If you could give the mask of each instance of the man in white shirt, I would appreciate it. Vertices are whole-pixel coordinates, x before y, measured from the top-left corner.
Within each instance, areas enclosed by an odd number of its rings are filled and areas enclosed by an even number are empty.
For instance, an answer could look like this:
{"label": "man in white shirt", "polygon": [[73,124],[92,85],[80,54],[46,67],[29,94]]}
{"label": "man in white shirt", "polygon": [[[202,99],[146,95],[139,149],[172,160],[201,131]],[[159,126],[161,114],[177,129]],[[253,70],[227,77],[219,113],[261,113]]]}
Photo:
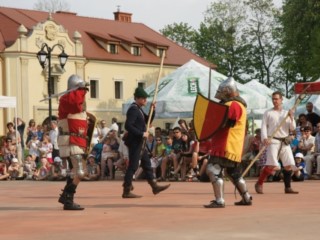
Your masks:
{"label": "man in white shirt", "polygon": [[117,132],[118,134],[119,130],[119,127],[117,123],[117,118],[113,117],[112,120],[112,125],[110,126],[110,130],[113,130]]}
{"label": "man in white shirt", "polygon": [[[296,194],[298,193],[291,188],[291,184],[292,166],[295,166],[295,163],[292,151],[289,143],[284,140],[289,136],[289,132],[294,130],[296,126],[294,118],[294,112],[291,110],[287,111],[282,108],[282,104],[283,98],[281,92],[277,91],[272,94],[272,100],[274,107],[270,109],[265,112],[263,117],[261,129],[261,140],[263,144],[267,145],[267,158],[266,163],[262,171],[256,184],[255,185],[255,189],[257,193],[262,194],[263,192],[263,183],[268,176],[274,172],[278,167],[278,160],[281,159],[284,168],[283,172],[285,188],[285,194]],[[280,126],[284,118],[286,118],[285,122]],[[279,127],[279,129],[276,132],[274,131]]]}
{"label": "man in white shirt", "polygon": [[101,120],[100,124],[100,128],[98,128],[99,140],[99,142],[103,142],[104,138],[106,137],[110,130],[107,126],[106,128],[106,122],[105,120]]}

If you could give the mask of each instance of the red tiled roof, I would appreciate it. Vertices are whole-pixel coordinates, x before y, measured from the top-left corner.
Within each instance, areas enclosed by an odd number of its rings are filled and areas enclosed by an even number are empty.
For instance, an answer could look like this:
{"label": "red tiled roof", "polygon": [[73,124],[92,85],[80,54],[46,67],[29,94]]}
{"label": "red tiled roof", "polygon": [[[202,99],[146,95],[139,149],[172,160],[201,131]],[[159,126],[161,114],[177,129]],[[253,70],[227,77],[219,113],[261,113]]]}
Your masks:
{"label": "red tiled roof", "polygon": [[[73,39],[73,35],[74,31],[78,31],[82,36],[81,40],[83,47],[84,56],[88,59],[93,59],[109,61],[134,62],[136,63],[159,64],[159,58],[146,47],[142,47],[140,56],[133,55],[120,46],[119,54],[113,54],[109,53],[104,49],[95,41],[95,37],[102,39],[113,41],[122,41],[143,44],[149,44],[156,46],[168,47],[168,49],[164,63],[166,65],[180,66],[193,59],[205,65],[209,65],[208,62],[189,51],[181,47],[154,30],[141,23],[131,23],[112,20],[78,16],[75,13],[63,12],[52,14],[54,21],[58,24],[62,25],[68,32],[70,39]],[[17,29],[22,24],[30,31],[39,22],[45,22],[48,18],[48,13],[41,11],[19,9],[0,7],[0,51],[3,51],[5,47],[8,47],[14,43],[18,37]]]}

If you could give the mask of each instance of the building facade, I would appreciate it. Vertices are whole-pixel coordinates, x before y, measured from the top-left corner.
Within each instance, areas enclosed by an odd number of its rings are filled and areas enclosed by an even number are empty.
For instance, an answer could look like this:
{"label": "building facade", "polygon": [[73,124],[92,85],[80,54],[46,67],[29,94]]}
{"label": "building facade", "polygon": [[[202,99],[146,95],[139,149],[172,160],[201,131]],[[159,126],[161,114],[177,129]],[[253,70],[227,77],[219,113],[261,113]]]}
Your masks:
{"label": "building facade", "polygon": [[[132,22],[131,13],[115,12],[115,20],[110,20],[84,17],[68,12],[58,12],[54,14],[38,11],[0,7],[0,95],[7,96],[17,96],[17,116],[23,119],[26,123],[33,118],[37,123],[41,123],[48,115],[48,100],[42,100],[48,97],[48,89],[51,88],[51,93],[55,94],[67,90],[67,78],[72,74],[78,74],[86,81],[90,83],[90,91],[87,96],[87,111],[91,112],[96,115],[98,119],[105,119],[109,125],[112,117],[117,117],[119,122],[124,122],[125,117],[122,113],[122,104],[133,95],[134,89],[138,86],[146,87],[157,80],[160,67],[161,56],[164,51],[165,57],[162,76],[167,75],[191,59],[209,65],[206,61],[187,50],[179,46],[144,24]],[[37,54],[42,48],[44,43],[52,49],[51,59],[50,82],[48,64],[43,69],[37,58]],[[14,118],[14,109],[0,109],[0,135],[5,132],[5,124]],[[63,69],[60,65],[58,55],[63,51],[69,56]],[[57,116],[58,97],[53,97],[52,102],[52,114]],[[166,121],[173,122],[175,119],[167,120],[163,119],[156,124],[163,128]]]}

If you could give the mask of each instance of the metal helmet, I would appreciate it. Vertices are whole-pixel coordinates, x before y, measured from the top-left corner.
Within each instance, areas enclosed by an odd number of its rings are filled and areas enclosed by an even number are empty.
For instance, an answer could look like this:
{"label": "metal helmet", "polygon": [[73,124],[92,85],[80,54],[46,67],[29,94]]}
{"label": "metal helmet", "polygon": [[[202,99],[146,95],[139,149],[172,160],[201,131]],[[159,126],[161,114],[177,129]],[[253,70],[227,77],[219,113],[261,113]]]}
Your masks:
{"label": "metal helmet", "polygon": [[72,75],[68,78],[68,86],[67,90],[69,90],[82,87],[86,87],[86,83],[85,82],[80,76],[74,74]]}
{"label": "metal helmet", "polygon": [[236,82],[233,77],[229,77],[221,83],[218,88],[217,92],[216,97],[222,99],[226,99],[230,98],[232,93],[237,93],[238,91],[236,84]]}

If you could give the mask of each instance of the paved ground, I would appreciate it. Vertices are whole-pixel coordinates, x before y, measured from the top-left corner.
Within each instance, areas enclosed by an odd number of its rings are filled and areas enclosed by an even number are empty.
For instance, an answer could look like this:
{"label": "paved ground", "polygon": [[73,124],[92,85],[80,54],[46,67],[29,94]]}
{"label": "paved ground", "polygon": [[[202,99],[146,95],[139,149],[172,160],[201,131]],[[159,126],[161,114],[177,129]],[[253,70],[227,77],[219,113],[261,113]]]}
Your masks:
{"label": "paved ground", "polygon": [[254,180],[248,180],[248,186],[253,197],[254,205],[247,207],[233,205],[233,201],[240,200],[239,196],[235,199],[234,190],[230,182],[226,182],[225,197],[227,205],[225,209],[205,209],[201,206],[208,203],[213,197],[211,185],[207,183],[181,182],[173,182],[167,191],[155,196],[151,192],[146,182],[139,181],[134,183],[135,188],[134,192],[145,196],[140,199],[121,199],[121,181],[81,182],[76,197],[76,201],[85,207],[85,211],[63,211],[61,206],[57,201],[57,196],[64,183],[60,182],[10,181],[0,182],[0,217],[1,239],[9,240],[38,240],[98,239],[137,239],[141,240],[148,239],[181,239],[185,240],[218,239],[274,239],[283,239],[298,240],[318,239],[320,232],[320,181],[308,181],[301,183],[293,183],[294,189],[301,192],[297,195],[283,194],[283,183],[266,183],[264,188],[265,194],[259,195],[254,193]]}

